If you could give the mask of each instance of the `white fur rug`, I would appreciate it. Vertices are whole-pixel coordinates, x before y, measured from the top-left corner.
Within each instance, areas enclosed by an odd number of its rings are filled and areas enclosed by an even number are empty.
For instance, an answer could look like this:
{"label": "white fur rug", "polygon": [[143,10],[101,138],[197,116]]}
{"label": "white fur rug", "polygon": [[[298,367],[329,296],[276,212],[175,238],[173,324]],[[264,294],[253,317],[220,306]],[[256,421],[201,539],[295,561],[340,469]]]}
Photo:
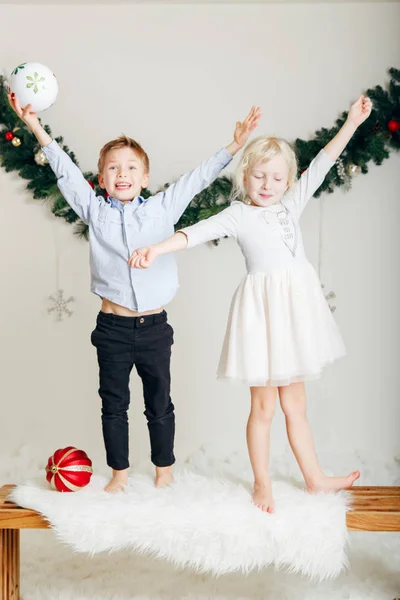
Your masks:
{"label": "white fur rug", "polygon": [[61,493],[50,490],[43,479],[19,485],[12,494],[16,503],[39,511],[49,520],[59,540],[71,546],[73,550],[92,554],[129,548],[139,553],[170,561],[174,566],[219,575],[231,572],[249,572],[269,565],[320,580],[336,577],[346,564],[345,547],[347,536],[345,521],[347,496],[343,494],[311,495],[287,482],[276,481],[274,485],[276,511],[273,515],[265,514],[251,504],[250,482],[235,480],[228,472],[222,477],[206,477],[192,469],[176,472],[174,485],[161,490],[154,489],[152,477],[138,473],[131,477],[125,493],[111,495],[104,492],[105,478],[94,475],[89,486],[76,493]]}
{"label": "white fur rug", "polygon": [[[210,575],[197,573],[189,569],[176,569],[168,561],[158,560],[147,555],[125,551],[90,555],[73,552],[69,546],[59,543],[52,530],[23,530],[21,534],[21,592],[23,600],[392,600],[400,595],[400,536],[396,533],[350,533],[348,549],[349,567],[336,578],[320,582],[272,568],[264,569],[247,574],[233,573],[216,578]],[[362,472],[361,485],[400,485],[400,461],[377,456],[375,447],[370,452],[320,455],[324,470],[333,473],[347,472],[349,465],[356,465]],[[43,477],[43,448],[23,447],[12,456],[7,448],[0,457],[0,485],[13,482],[25,482],[30,478]],[[221,466],[233,476],[239,473],[241,478],[250,481],[251,474],[247,455],[238,453],[227,456],[217,446],[208,446],[191,457],[189,464],[199,473],[217,473]],[[273,459],[271,466],[273,479],[298,477],[298,469],[289,450]],[[152,473],[147,461],[142,465],[137,465],[137,471]],[[104,457],[93,457],[94,464],[101,465]]]}

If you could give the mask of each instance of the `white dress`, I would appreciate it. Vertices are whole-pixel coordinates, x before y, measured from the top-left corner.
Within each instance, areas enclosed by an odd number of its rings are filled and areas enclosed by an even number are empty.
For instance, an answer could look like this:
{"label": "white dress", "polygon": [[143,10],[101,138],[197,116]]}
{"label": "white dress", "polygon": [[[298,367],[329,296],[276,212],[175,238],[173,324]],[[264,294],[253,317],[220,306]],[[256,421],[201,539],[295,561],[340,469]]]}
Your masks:
{"label": "white dress", "polygon": [[335,163],[323,149],[313,161],[292,190],[286,193],[281,201],[266,208],[247,205],[242,202],[235,202],[217,215],[182,230],[188,236],[188,248],[208,241],[226,236],[235,238],[245,258],[247,273],[236,290],[231,305],[218,371],[218,379],[246,381],[250,386],[281,386],[318,377],[324,366],[345,354],[344,344],[323,293],[317,274],[305,255],[299,224],[299,218],[305,205],[321,184],[326,174]]}

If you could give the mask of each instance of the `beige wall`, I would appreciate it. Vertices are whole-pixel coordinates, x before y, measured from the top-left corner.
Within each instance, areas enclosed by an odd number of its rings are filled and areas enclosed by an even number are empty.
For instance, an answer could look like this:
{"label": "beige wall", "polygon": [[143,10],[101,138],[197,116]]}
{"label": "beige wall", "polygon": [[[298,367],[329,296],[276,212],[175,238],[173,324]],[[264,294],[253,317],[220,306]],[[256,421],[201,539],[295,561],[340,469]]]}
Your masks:
{"label": "beige wall", "polygon": [[[42,118],[76,153],[83,170],[95,169],[99,147],[122,131],[137,138],[149,152],[152,165],[152,189],[178,176],[230,141],[235,121],[244,116],[252,103],[262,104],[264,116],[259,132],[307,138],[320,126],[330,127],[339,113],[364,89],[386,81],[386,68],[398,65],[400,42],[398,31],[400,4],[346,4],[179,6],[0,6],[2,66],[9,70],[22,61],[37,60],[52,67],[61,85],[58,101]],[[0,299],[1,377],[0,454],[16,451],[23,444],[39,447],[46,456],[60,445],[77,444],[96,456],[102,453],[96,359],[89,338],[100,303],[89,291],[88,244],[75,238],[72,227],[55,219],[41,203],[33,200],[18,175],[0,170],[1,229],[0,244],[1,295]],[[337,192],[324,200],[322,281],[337,294],[335,314],[348,348],[348,356],[326,370],[322,379],[309,385],[309,412],[319,449],[331,451],[375,448],[385,457],[399,451],[399,325],[399,156],[395,156],[354,181],[351,193]],[[183,458],[203,444],[211,444],[223,454],[244,448],[244,431],[249,392],[243,387],[216,382],[214,377],[230,299],[244,271],[243,260],[234,242],[224,240],[219,247],[205,246],[179,255],[181,291],[167,310],[176,333],[173,361],[173,397],[177,411],[177,454]],[[132,458],[145,458],[148,452],[147,430],[144,419],[140,383],[135,375],[132,382],[131,436]],[[72,318],[57,324],[47,313],[47,297],[56,291],[56,248],[60,263],[60,286],[76,299]],[[310,260],[317,265],[319,201],[312,200],[303,218],[303,231]],[[286,445],[282,419],[279,415],[274,427],[274,453],[280,452]]]}

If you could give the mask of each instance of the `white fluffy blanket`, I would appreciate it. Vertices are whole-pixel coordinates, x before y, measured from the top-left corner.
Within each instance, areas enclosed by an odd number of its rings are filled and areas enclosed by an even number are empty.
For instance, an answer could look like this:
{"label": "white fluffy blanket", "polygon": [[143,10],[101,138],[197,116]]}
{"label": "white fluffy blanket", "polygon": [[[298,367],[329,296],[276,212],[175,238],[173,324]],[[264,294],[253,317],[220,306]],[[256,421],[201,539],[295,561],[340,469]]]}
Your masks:
{"label": "white fluffy blanket", "polygon": [[217,575],[234,571],[247,572],[270,565],[320,580],[337,576],[346,564],[345,548],[347,536],[345,519],[347,500],[346,493],[311,495],[288,483],[279,480],[274,483],[276,511],[272,516],[252,506],[249,483],[237,480],[230,473],[223,477],[208,477],[190,470],[175,473],[175,484],[157,491],[150,476],[138,474],[131,477],[125,493],[110,495],[102,491],[107,480],[99,476],[93,476],[90,485],[76,493],[61,493],[50,490],[45,482],[34,480],[16,487],[11,498],[19,505],[37,510],[47,518],[61,541],[71,546],[75,551],[91,553],[129,549],[170,561],[176,566]]}

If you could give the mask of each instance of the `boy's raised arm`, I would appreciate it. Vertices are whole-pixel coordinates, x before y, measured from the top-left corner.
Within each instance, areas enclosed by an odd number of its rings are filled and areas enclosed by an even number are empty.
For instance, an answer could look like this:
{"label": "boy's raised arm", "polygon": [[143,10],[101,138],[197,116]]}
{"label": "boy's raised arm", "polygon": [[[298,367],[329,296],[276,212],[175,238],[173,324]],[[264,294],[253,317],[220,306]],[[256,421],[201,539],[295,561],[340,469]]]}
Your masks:
{"label": "boy's raised arm", "polygon": [[26,125],[35,137],[45,153],[51,168],[56,176],[58,186],[65,199],[84,222],[88,223],[90,219],[90,210],[92,201],[96,198],[95,193],[77,166],[55,141],[50,136],[41,125],[37,115],[31,109],[31,105],[22,108],[14,94],[8,94],[8,99],[11,106],[17,115]]}
{"label": "boy's raised arm", "polygon": [[213,182],[219,174],[229,163],[234,155],[244,146],[253,130],[256,128],[261,118],[261,108],[254,105],[243,122],[238,121],[235,126],[234,137],[233,141],[210,158],[205,161],[198,167],[189,173],[184,175],[175,183],[168,187],[165,191],[159,193],[163,194],[162,203],[166,209],[172,211],[174,224],[178,222],[181,216],[193,198],[200,192]]}

